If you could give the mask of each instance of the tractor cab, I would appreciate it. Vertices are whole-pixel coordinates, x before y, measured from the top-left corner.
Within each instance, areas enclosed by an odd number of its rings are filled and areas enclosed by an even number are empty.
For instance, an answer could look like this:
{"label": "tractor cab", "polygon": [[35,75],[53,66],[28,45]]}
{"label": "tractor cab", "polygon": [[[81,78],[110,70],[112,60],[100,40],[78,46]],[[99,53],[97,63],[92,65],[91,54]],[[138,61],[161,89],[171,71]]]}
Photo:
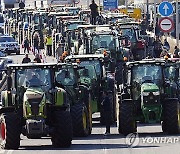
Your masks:
{"label": "tractor cab", "polygon": [[[72,137],[72,128],[69,104],[66,92],[62,87],[56,87],[54,82],[55,76],[56,64],[40,64],[36,63],[32,64],[8,64],[6,73],[7,77],[7,89],[1,93],[2,103],[2,107],[0,110],[1,115],[1,119],[0,123],[6,125],[5,129],[0,126],[1,132],[13,132],[9,134],[8,133],[3,137],[1,137],[1,142],[2,148],[7,149],[18,149],[20,145],[20,135],[21,133],[29,138],[40,138],[48,134],[51,136],[52,144],[56,147],[68,147],[71,145]],[[9,138],[11,139],[9,142]]]}
{"label": "tractor cab", "polygon": [[[124,67],[123,72],[123,87],[121,93],[120,101],[119,120],[119,132],[124,134],[128,134],[137,131],[136,126],[137,121],[144,123],[158,123],[162,122],[162,126],[163,132],[174,133],[178,133],[180,127],[178,118],[179,114],[178,104],[179,104],[177,92],[177,85],[173,82],[167,82],[167,77],[173,76],[170,78],[174,81],[176,72],[173,64],[171,63],[167,64],[165,60],[161,59],[145,59],[145,60],[133,62],[127,62]],[[126,127],[124,124],[127,120],[123,115],[127,114],[128,111],[128,118],[131,113],[133,117],[131,123]],[[174,115],[176,120],[173,121],[170,114]],[[172,95],[168,95],[171,93],[172,91]],[[175,130],[172,129],[174,126]],[[173,112],[173,110],[177,112]]]}
{"label": "tractor cab", "polygon": [[135,22],[130,22],[128,23],[119,23],[117,26],[117,30],[118,30],[120,35],[124,37],[125,37],[125,39],[121,41],[122,46],[126,47],[127,48],[131,49],[134,59],[135,60],[140,60],[146,57],[146,53],[145,50],[146,48],[145,41],[141,36],[140,38],[139,28],[136,24],[136,22],[134,23]]}
{"label": "tractor cab", "polygon": [[115,93],[116,89],[115,88],[115,80],[113,76],[110,73],[106,72],[104,59],[104,55],[102,54],[89,54],[87,55],[74,55],[66,57],[65,61],[68,63],[72,63],[77,62],[81,67],[85,67],[85,70],[81,70],[79,71],[80,75],[80,82],[85,85],[88,86],[91,92],[93,101],[94,101],[93,106],[95,107],[93,111],[94,112],[100,111],[101,113],[101,123],[104,123],[104,114],[105,114],[101,108],[102,94],[103,90],[108,91],[109,91],[109,95],[112,100],[112,111],[113,115],[112,117],[112,121],[115,121],[115,103],[116,105]]}

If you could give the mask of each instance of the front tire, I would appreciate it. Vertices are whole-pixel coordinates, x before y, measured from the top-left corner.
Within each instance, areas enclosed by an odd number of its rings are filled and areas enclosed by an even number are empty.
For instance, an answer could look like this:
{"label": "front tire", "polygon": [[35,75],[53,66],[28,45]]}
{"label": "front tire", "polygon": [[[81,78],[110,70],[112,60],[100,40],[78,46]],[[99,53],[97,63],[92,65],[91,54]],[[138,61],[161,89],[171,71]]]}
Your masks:
{"label": "front tire", "polygon": [[86,106],[83,104],[77,104],[71,107],[71,112],[73,127],[73,135],[77,137],[83,137],[88,136],[90,132],[89,127],[90,129],[89,125],[88,112]]}
{"label": "front tire", "polygon": [[53,122],[54,122],[53,126],[55,127],[54,131],[51,136],[52,138],[51,137],[52,145],[55,147],[66,148],[71,146],[72,136],[72,122],[70,112],[66,111],[55,111],[53,114]]}
{"label": "front tire", "polygon": [[180,131],[180,117],[179,104],[178,99],[167,99],[166,101],[165,99],[164,106],[164,111],[163,115],[164,113],[163,127],[163,131],[167,132],[169,134],[178,134]]}
{"label": "front tire", "polygon": [[20,136],[21,130],[20,132],[21,128],[20,128],[21,126],[20,119],[19,119],[17,114],[15,113],[3,113],[2,115],[1,113],[0,120],[0,135],[1,133],[0,138],[1,138],[0,141],[0,145],[2,149],[11,149],[15,150],[19,148],[20,144]]}
{"label": "front tire", "polygon": [[127,135],[131,133],[133,133],[137,131],[137,127],[135,119],[135,112],[134,105],[132,101],[133,100],[125,99],[125,101],[124,99],[120,105],[119,116],[119,129],[118,127],[119,133],[122,133],[123,135]]}

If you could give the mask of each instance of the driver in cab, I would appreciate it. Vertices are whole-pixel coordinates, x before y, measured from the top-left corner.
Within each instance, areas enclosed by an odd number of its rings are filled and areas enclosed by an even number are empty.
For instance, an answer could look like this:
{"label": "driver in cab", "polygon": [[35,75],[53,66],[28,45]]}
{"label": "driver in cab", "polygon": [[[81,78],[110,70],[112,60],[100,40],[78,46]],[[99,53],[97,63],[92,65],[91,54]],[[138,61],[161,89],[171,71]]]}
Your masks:
{"label": "driver in cab", "polygon": [[30,87],[37,87],[41,86],[41,80],[40,80],[38,75],[37,74],[33,74],[31,79],[29,80],[27,84],[29,88]]}

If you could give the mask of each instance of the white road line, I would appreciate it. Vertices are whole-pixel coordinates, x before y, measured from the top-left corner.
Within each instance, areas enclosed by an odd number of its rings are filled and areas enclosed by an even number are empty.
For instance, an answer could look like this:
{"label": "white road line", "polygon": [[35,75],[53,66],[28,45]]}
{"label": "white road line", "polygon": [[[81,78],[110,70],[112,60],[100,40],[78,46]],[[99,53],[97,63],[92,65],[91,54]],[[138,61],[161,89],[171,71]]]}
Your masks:
{"label": "white road line", "polygon": [[8,150],[7,154],[12,154],[14,151],[15,150]]}

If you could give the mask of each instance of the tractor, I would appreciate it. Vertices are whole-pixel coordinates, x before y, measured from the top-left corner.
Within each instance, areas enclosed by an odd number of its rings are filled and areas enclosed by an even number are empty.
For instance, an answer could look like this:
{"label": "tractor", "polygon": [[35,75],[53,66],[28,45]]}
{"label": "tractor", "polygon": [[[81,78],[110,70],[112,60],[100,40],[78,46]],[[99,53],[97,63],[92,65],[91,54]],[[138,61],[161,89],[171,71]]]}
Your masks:
{"label": "tractor", "polygon": [[140,61],[132,62],[128,62],[124,64],[122,81],[123,85],[121,88],[121,94],[119,97],[119,106],[118,127],[119,133],[126,135],[130,133],[133,133],[137,131],[137,122],[148,124],[162,123],[162,131],[167,133],[172,134],[179,133],[180,125],[179,114],[179,104],[177,90],[177,85],[173,82],[166,79],[165,73],[168,70],[166,61],[159,59],[153,60],[155,59],[149,59]]}
{"label": "tractor", "polygon": [[80,71],[80,83],[89,87],[92,97],[92,104],[91,102],[92,109],[92,113],[94,113],[100,111],[101,116],[100,120],[101,124],[104,124],[105,123],[104,114],[105,114],[102,108],[101,109],[102,95],[103,91],[107,91],[109,92],[109,96],[111,100],[112,112],[112,123],[116,121],[116,93],[115,80],[113,75],[111,74],[110,69],[109,69],[108,73],[105,69],[104,55],[102,54],[90,54],[86,55],[74,55],[66,57],[65,61],[68,63],[71,63],[78,62],[80,66],[84,67],[88,70],[84,70],[86,71],[84,74],[84,71]]}
{"label": "tractor", "polygon": [[77,137],[83,137],[87,136],[91,134],[92,127],[91,100],[91,94],[90,94],[88,86],[85,85],[80,83],[79,80],[79,69],[83,70],[86,68],[81,67],[74,63],[74,64],[59,63],[58,65],[58,69],[56,72],[56,83],[57,87],[64,87],[65,91],[66,90],[69,100],[68,98],[68,102],[70,103],[70,110],[72,119],[73,131],[73,135]]}
{"label": "tractor", "polygon": [[7,90],[1,92],[2,106],[0,110],[0,134],[1,139],[0,144],[2,149],[18,149],[20,145],[20,137],[21,133],[31,139],[40,138],[49,134],[51,138],[52,144],[55,147],[68,147],[71,145],[72,137],[72,123],[70,111],[70,105],[68,99],[67,92],[61,87],[57,88],[54,81],[55,77],[56,64],[39,64],[35,63],[33,64],[11,64],[7,66],[6,74],[7,76]]}

